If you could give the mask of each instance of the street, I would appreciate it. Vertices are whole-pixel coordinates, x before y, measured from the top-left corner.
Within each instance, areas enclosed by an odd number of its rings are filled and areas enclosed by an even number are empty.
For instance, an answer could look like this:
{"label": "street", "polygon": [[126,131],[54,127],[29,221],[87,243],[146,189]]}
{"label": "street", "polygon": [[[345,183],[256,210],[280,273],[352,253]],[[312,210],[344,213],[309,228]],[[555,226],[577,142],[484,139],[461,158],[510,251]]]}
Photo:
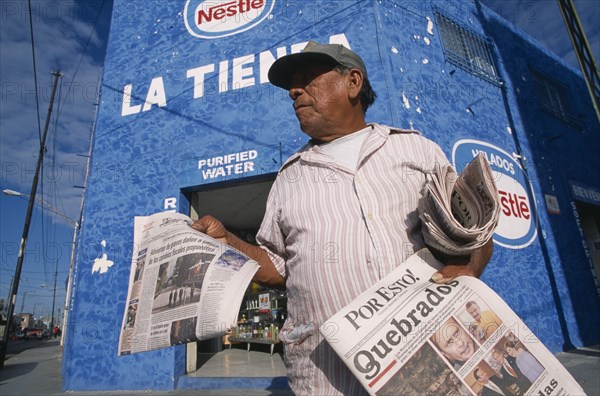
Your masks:
{"label": "street", "polygon": [[31,395],[38,394],[43,389],[45,394],[58,394],[61,390],[61,358],[60,339],[48,339],[46,340],[29,340],[9,341],[4,367],[0,371],[0,387],[2,396],[19,395]]}
{"label": "street", "polygon": [[49,343],[52,345],[59,343],[60,339],[51,339],[37,340],[21,340],[9,341],[8,346],[6,357],[7,359],[11,357],[20,353],[25,350],[34,348],[47,347]]}

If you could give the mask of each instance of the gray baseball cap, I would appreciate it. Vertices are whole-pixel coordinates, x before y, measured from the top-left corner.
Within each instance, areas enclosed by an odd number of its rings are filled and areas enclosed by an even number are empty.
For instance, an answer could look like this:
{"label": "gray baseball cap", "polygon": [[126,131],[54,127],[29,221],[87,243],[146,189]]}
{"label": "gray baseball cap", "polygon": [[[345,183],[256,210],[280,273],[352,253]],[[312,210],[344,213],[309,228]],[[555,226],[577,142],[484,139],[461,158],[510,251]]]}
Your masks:
{"label": "gray baseball cap", "polygon": [[366,78],[367,74],[366,68],[363,60],[359,55],[342,45],[338,44],[321,44],[310,41],[301,52],[284,56],[276,60],[269,70],[268,75],[269,81],[274,85],[289,90],[291,83],[291,79],[295,71],[300,67],[309,64],[331,63],[333,65],[341,65],[345,67],[359,69]]}

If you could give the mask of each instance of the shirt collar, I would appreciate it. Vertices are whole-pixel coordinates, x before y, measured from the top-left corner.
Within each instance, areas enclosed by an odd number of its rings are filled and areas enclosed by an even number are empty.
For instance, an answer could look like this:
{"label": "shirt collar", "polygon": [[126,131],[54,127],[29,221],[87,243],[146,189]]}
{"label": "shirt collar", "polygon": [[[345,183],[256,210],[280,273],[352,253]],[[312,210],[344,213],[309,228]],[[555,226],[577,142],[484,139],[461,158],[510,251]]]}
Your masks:
{"label": "shirt collar", "polygon": [[[416,130],[395,128],[392,128],[375,123],[366,124],[372,128],[366,139],[360,154],[359,158],[363,158],[368,154],[372,153],[384,144],[390,134],[420,134],[420,132]],[[330,161],[330,157],[322,151],[312,138],[306,144],[288,158],[281,167],[280,171],[301,158],[306,161],[311,162],[326,163]]]}

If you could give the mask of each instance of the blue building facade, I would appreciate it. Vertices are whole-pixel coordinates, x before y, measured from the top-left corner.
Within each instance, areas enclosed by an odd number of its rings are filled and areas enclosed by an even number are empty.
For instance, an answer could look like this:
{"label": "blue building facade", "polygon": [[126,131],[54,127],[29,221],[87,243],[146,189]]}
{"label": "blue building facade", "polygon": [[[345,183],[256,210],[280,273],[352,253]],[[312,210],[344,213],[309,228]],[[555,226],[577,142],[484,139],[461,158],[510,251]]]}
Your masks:
{"label": "blue building facade", "polygon": [[[185,372],[185,346],[117,357],[120,327],[125,308],[133,244],[133,218],[169,209],[188,214],[198,202],[197,194],[207,197],[213,191],[272,180],[283,161],[308,140],[300,130],[286,92],[269,84],[266,74],[273,61],[282,55],[300,51],[308,41],[341,43],[363,56],[378,99],[367,115],[367,121],[415,129],[438,143],[459,170],[480,151],[485,153],[496,175],[502,203],[502,218],[495,237],[495,253],[482,279],[501,295],[552,352],[600,343],[600,289],[597,272],[600,200],[600,125],[580,73],[476,1],[403,1],[381,0],[327,1],[238,0],[134,2],[115,0],[105,63],[80,234],[63,360],[64,390],[97,390],[174,389]],[[103,273],[92,270],[95,260],[103,256],[113,264]]]}

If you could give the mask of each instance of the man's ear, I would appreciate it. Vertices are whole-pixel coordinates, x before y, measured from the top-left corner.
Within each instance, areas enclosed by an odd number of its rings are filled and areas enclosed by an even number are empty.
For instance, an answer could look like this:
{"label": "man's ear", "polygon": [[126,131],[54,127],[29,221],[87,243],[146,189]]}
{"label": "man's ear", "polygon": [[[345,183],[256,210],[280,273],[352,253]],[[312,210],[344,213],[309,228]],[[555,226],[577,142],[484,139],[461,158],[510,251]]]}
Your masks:
{"label": "man's ear", "polygon": [[364,77],[361,71],[357,69],[351,69],[348,74],[347,87],[348,85],[348,94],[350,99],[358,99],[362,86]]}

